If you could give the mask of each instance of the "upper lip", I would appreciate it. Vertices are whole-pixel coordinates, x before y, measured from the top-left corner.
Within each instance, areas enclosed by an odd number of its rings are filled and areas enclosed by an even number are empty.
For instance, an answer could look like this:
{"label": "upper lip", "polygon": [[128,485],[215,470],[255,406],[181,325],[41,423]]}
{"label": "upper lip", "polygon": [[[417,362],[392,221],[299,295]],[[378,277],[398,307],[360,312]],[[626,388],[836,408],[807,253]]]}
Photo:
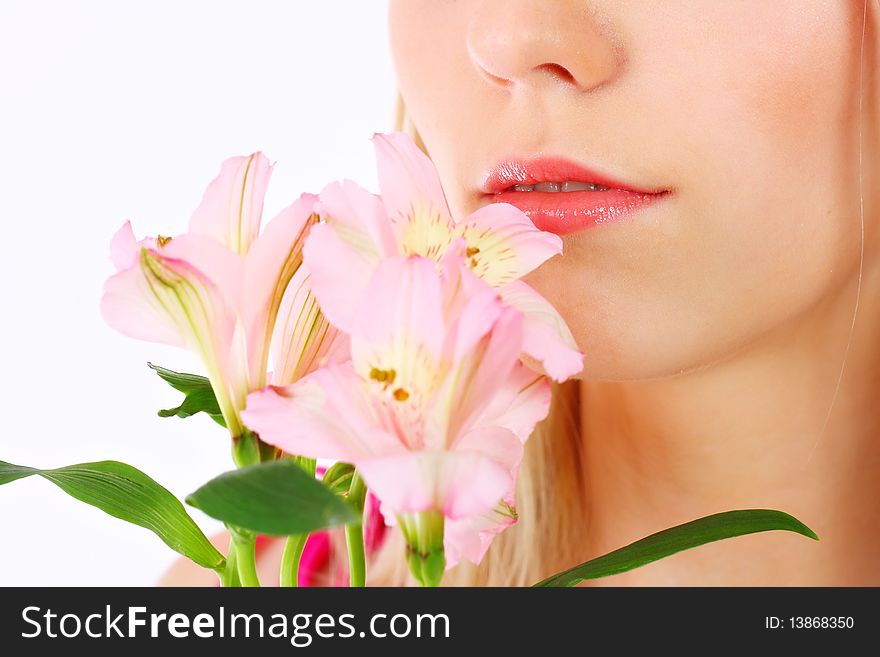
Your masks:
{"label": "upper lip", "polygon": [[501,161],[485,173],[480,188],[485,194],[495,194],[505,191],[515,185],[532,185],[544,182],[556,182],[561,183],[566,181],[590,183],[606,186],[610,188],[646,194],[658,194],[669,190],[641,185],[617,179],[598,170],[589,168],[566,158],[541,156],[543,157],[512,158]]}

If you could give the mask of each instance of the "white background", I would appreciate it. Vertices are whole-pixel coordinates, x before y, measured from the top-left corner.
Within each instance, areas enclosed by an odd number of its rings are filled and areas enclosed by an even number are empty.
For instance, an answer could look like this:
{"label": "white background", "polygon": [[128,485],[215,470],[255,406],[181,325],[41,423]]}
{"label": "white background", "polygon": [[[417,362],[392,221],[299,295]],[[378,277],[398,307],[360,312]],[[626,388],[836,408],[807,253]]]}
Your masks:
{"label": "white background", "polygon": [[[107,256],[110,237],[129,218],[138,236],[182,233],[205,188],[225,158],[262,149],[276,164],[266,200],[266,220],[304,191],[318,192],[328,181],[349,176],[375,191],[371,134],[392,129],[395,88],[387,42],[386,0],[168,1],[0,1],[0,221],[0,384],[2,417],[0,460],[41,468],[112,458],[138,466],[181,498],[231,466],[227,434],[208,418],[160,419],[155,411],[176,404],[180,397],[147,368],[148,360],[179,370],[200,371],[195,359],[183,351],[124,338],[103,325],[98,308],[103,282],[113,271]],[[34,477],[0,487],[0,585],[152,585],[176,555],[152,534],[73,500],[47,481]],[[192,514],[208,534],[220,526],[193,509]]]}

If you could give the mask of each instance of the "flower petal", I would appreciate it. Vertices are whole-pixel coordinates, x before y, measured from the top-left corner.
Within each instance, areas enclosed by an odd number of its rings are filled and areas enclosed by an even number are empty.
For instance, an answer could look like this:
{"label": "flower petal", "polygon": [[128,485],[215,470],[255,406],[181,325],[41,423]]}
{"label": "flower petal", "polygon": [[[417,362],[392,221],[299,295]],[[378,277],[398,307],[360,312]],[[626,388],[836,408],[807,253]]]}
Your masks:
{"label": "flower petal", "polygon": [[330,324],[320,309],[309,285],[309,274],[305,266],[301,266],[287,287],[278,315],[272,340],[272,349],[274,353],[273,384],[278,385],[291,384],[309,373],[326,364],[343,362],[349,358],[348,337]]}
{"label": "flower petal", "polygon": [[240,295],[241,260],[212,239],[197,235],[184,235],[167,241],[147,239],[137,246],[133,259],[130,254],[132,233],[127,223],[113,239],[114,258],[121,264],[130,264],[130,268],[122,271],[107,281],[101,307],[105,320],[114,328],[134,338],[176,345],[187,345],[203,353],[207,351],[212,362],[216,359],[215,348],[209,345],[212,339],[221,345],[229,345],[235,322],[235,309]]}
{"label": "flower petal", "polygon": [[110,258],[117,270],[119,271],[131,268],[136,264],[138,257],[140,247],[134,235],[130,221],[126,221],[120,229],[116,232],[111,240]]}
{"label": "flower petal", "polygon": [[209,185],[199,206],[191,217],[189,228],[191,232],[206,235],[215,239],[239,254],[245,255],[259,234],[265,193],[273,167],[262,153],[256,152],[251,155],[229,158],[222,164],[220,173]]}
{"label": "flower petal", "polygon": [[467,255],[474,272],[493,286],[500,286],[520,278],[533,270],[552,256],[562,253],[562,239],[555,234],[538,230],[527,215],[513,205],[502,203],[494,203],[482,207],[458,224],[459,233],[467,241]]}
{"label": "flower petal", "polygon": [[[499,426],[487,425],[471,429],[459,437],[452,448],[457,451],[478,453],[488,458],[511,474],[515,473],[522,459],[524,451],[523,441],[509,429]],[[514,494],[512,477],[509,488],[501,491],[497,499],[504,497],[510,497]]]}
{"label": "flower petal", "polygon": [[499,291],[504,302],[521,311],[524,316],[524,353],[540,362],[545,372],[556,381],[563,381],[576,375],[583,369],[583,354],[579,351],[572,335],[565,322],[554,307],[533,289],[521,281],[514,281],[502,287]]}
{"label": "flower petal", "polygon": [[518,360],[523,346],[523,319],[521,313],[505,306],[487,334],[475,344],[469,353],[462,354],[444,383],[444,388],[438,396],[443,402],[438,402],[432,411],[434,423],[430,426],[445,427],[443,435],[433,437],[437,442],[448,447],[456,443],[462,434],[469,430],[505,383]]}
{"label": "flower petal", "polygon": [[155,296],[140,267],[133,267],[117,273],[106,281],[100,307],[104,321],[112,328],[128,336],[136,339],[184,347],[187,343],[172,315],[156,302]]}
{"label": "flower petal", "polygon": [[375,267],[382,258],[399,254],[390,220],[380,197],[371,193],[349,180],[328,184],[321,193],[317,210],[343,241],[357,251]]}
{"label": "flower petal", "polygon": [[480,427],[486,425],[505,428],[510,431],[522,441],[526,441],[533,432],[537,423],[546,418],[549,412],[551,400],[551,391],[549,382],[545,376],[518,362],[504,380],[503,384],[494,394],[491,401],[475,424]]}
{"label": "flower petal", "polygon": [[[226,291],[183,256],[196,253],[203,264],[214,268],[218,263],[211,255],[212,246],[219,250],[212,255],[227,254],[231,267],[241,263],[237,256],[209,238],[195,235],[184,235],[172,249],[171,243],[157,243],[156,248],[141,247],[137,265],[118,273],[107,281],[101,306],[105,321],[116,330],[135,338],[187,347],[199,355],[204,363],[228,428],[234,437],[240,432],[237,413],[244,401],[244,391],[235,384],[241,379],[241,372],[233,357],[238,326],[235,306],[228,304]],[[202,242],[205,249],[201,250],[195,246]]]}
{"label": "flower petal", "polygon": [[304,247],[304,263],[310,274],[310,285],[318,301],[322,311],[333,325],[349,333],[355,329],[354,316],[375,268],[370,261],[342,240],[333,228],[328,224],[318,223],[311,228]]}
{"label": "flower petal", "polygon": [[433,261],[418,257],[394,257],[382,263],[372,277],[364,293],[356,314],[356,323],[351,332],[351,354],[355,368],[363,378],[375,385],[377,391],[384,390],[389,401],[393,395],[399,406],[419,410],[431,391],[442,352],[445,334],[440,276]]}
{"label": "flower petal", "polygon": [[489,512],[476,516],[454,520],[446,520],[444,532],[444,547],[447,570],[464,560],[477,564],[481,562],[493,539],[505,529],[517,521],[516,513],[512,506],[505,501],[501,501]]}
{"label": "flower petal", "polygon": [[422,257],[394,257],[384,261],[373,274],[357,312],[358,325],[352,334],[370,343],[397,347],[397,343],[412,342],[411,346],[427,348],[430,355],[439,358],[443,344],[444,323],[440,278],[434,263]]}
{"label": "flower petal", "polygon": [[[446,345],[447,355],[454,363],[458,363],[468,355],[479,341],[492,329],[502,313],[503,307],[498,291],[477,277],[466,266],[461,266],[456,270],[447,270],[447,281],[443,288],[447,293],[444,303],[447,318],[453,323],[448,335]],[[446,256],[444,263],[449,262],[450,258]]]}
{"label": "flower petal", "polygon": [[360,381],[348,363],[322,368],[294,384],[282,387],[271,386],[248,395],[246,408],[242,413],[242,419],[249,428],[258,433],[261,439],[292,454],[352,462],[361,458],[404,451],[402,445],[392,436],[383,431],[375,419],[370,398],[364,394]]}
{"label": "flower petal", "polygon": [[383,503],[383,514],[386,509],[398,514],[419,512],[433,509],[442,512],[446,517],[455,519],[478,515],[491,510],[510,486],[511,474],[497,463],[477,452],[429,452],[421,451],[387,456],[358,459],[354,462],[369,487]]}
{"label": "flower petal", "polygon": [[242,286],[244,263],[241,257],[213,239],[199,234],[187,233],[157,244],[153,251],[163,259],[169,261],[173,260],[185,263],[211,282],[214,288],[231,310],[236,311],[240,305],[243,292]]}
{"label": "flower petal", "polygon": [[267,226],[263,233],[253,244],[245,260],[244,277],[244,288],[247,292],[242,299],[242,319],[247,337],[249,385],[252,390],[264,387],[271,339],[279,309],[290,282],[302,264],[304,243],[310,228],[318,218],[313,209],[318,197],[304,193],[297,201],[280,212]]}
{"label": "flower petal", "polygon": [[375,134],[372,140],[376,154],[380,190],[382,199],[390,217],[396,222],[413,214],[413,208],[421,208],[429,215],[439,215],[445,220],[451,218],[437,171],[433,163],[418,147],[408,135],[399,132],[388,134]]}

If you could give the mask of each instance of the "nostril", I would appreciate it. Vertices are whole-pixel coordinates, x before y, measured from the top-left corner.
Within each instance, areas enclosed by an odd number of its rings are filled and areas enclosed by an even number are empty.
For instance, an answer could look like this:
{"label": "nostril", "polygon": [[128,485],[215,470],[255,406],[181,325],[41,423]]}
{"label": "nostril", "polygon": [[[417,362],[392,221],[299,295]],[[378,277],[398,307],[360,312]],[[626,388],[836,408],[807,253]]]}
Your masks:
{"label": "nostril", "polygon": [[546,63],[535,67],[535,70],[547,73],[548,74],[570,84],[576,84],[576,81],[573,75],[564,67],[555,63]]}

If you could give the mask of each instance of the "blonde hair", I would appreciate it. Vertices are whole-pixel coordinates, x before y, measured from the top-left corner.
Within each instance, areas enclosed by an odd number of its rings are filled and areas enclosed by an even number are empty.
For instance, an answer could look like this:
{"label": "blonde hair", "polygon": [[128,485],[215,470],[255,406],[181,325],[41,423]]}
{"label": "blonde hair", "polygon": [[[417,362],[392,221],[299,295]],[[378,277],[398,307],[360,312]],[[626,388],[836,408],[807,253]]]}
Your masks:
{"label": "blonde hair", "polygon": [[[526,444],[525,454],[519,472],[516,493],[517,522],[496,537],[479,565],[463,563],[447,571],[442,584],[456,586],[527,586],[583,560],[582,548],[585,543],[588,528],[579,406],[580,398],[578,381],[553,385],[553,401],[547,418],[538,425]],[[397,528],[391,531],[382,548],[368,567],[368,581],[375,585],[396,586],[412,584],[404,557],[404,543]],[[424,143],[407,115],[402,98],[398,95],[395,128],[409,134],[423,151],[427,152]]]}

